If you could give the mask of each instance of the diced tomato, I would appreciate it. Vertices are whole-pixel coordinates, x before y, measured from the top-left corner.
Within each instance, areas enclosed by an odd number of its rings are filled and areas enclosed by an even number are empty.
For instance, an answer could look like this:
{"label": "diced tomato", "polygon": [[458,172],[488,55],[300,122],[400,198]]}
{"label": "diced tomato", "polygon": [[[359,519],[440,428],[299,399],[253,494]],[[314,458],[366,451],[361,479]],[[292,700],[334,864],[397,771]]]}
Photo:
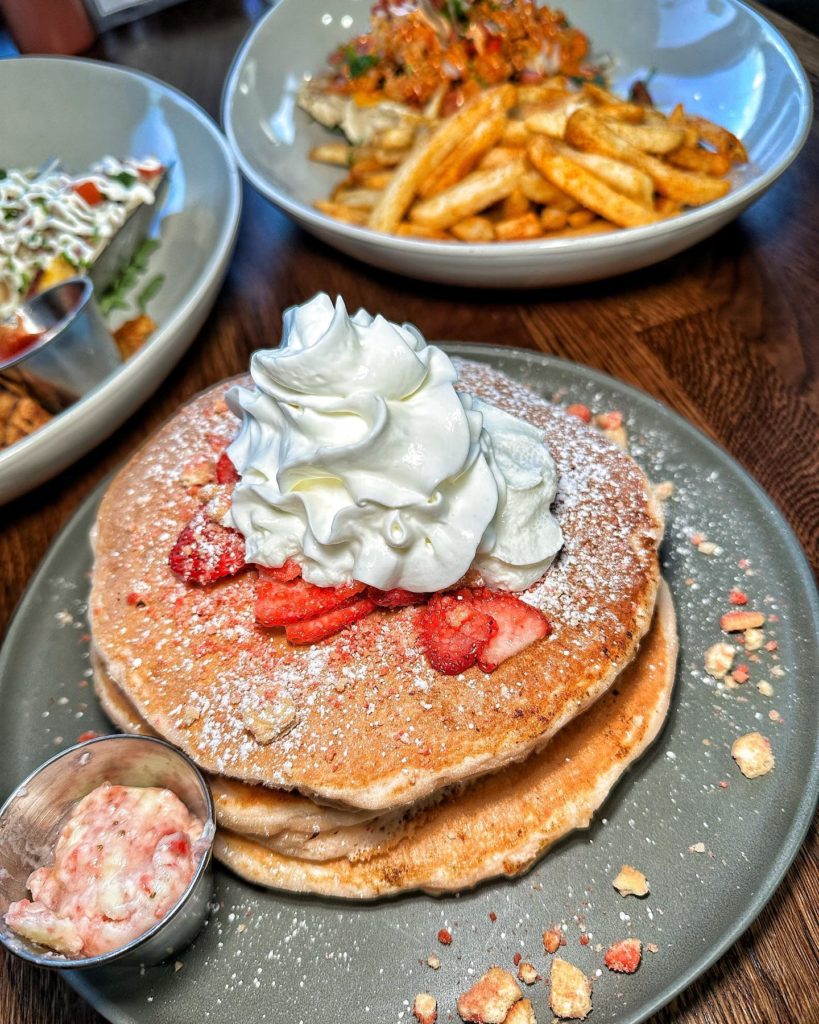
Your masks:
{"label": "diced tomato", "polygon": [[74,191],[90,206],[94,206],[99,204],[104,197],[94,182],[89,180],[78,184],[74,186]]}

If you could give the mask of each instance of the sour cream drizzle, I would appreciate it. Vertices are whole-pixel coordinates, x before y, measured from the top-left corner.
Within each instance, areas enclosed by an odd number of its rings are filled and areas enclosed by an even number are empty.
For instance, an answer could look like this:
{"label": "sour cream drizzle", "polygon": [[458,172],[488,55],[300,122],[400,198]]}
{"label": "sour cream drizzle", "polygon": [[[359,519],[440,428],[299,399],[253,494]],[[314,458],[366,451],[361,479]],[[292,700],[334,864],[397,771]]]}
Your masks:
{"label": "sour cream drizzle", "polygon": [[[148,181],[162,170],[162,165],[154,158],[119,160],[107,155],[86,174],[72,177],[55,166],[44,173],[31,170],[0,170],[0,320],[10,316],[27,293],[38,273],[60,256],[82,273],[87,270],[134,209],[141,204],[154,204],[155,194]],[[87,183],[92,184],[102,198],[95,204],[90,204],[77,189]]]}

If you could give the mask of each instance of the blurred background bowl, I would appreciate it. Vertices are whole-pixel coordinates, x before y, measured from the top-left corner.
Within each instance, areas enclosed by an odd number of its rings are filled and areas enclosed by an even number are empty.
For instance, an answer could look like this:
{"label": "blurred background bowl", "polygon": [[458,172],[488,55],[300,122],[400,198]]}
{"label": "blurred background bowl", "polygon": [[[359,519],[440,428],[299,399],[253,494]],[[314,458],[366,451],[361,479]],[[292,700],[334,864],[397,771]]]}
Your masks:
{"label": "blurred background bowl", "polygon": [[305,76],[322,73],[331,50],[367,28],[370,5],[359,0],[281,0],[250,32],[237,54],[227,80],[223,98],[223,125],[244,174],[257,190],[288,213],[307,230],[344,253],[383,268],[426,280],[484,287],[529,287],[577,283],[611,276],[656,263],[706,238],[737,216],[781,175],[803,146],[811,122],[812,100],[806,76],[789,45],[764,18],[737,0],[605,0],[562,0],[558,5],[590,39],[593,57],[613,60],[609,77],[615,92],[624,94],[633,80],[652,74],[651,92],[656,105],[667,112],[679,101],[689,112],[710,118],[739,136],[749,150],[751,163],[733,172],[734,187],[724,198],[654,225],[595,236],[480,245],[417,240],[378,233],[338,221],[313,209],[312,202],[326,197],[341,177],[339,169],[312,163],[307,155],[314,146],[337,138],[296,107],[296,94]]}
{"label": "blurred background bowl", "polygon": [[149,232],[161,242],[150,258],[143,282],[162,274],[165,280],[148,310],[158,326],[146,343],[117,370],[75,404],[25,438],[0,451],[0,502],[8,501],[56,474],[114,431],[158,386],[197,334],[215,300],[233,252],[241,208],[241,182],[231,151],[217,126],[201,108],[177,90],[145,74],[93,61],[58,57],[25,57],[0,60],[0,135],[3,141],[3,168],[34,168],[56,158],[72,173],[80,173],[104,156],[155,156],[171,170],[167,196]]}

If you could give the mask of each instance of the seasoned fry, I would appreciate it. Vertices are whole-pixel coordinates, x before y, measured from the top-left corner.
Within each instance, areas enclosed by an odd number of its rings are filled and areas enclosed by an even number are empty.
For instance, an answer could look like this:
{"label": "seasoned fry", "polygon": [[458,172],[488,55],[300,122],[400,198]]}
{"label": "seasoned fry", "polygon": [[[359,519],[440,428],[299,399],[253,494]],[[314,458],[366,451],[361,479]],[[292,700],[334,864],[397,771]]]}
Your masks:
{"label": "seasoned fry", "polygon": [[642,123],[645,117],[645,108],[638,104],[623,100],[610,92],[597,85],[588,82],[583,84],[583,93],[601,107],[599,112],[617,120],[637,124]]}
{"label": "seasoned fry", "polygon": [[338,188],[333,195],[333,201],[339,204],[361,210],[371,210],[379,199],[381,194],[379,190],[372,189]]}
{"label": "seasoned fry", "polygon": [[514,189],[503,201],[501,205],[500,214],[501,219],[507,220],[520,217],[531,211],[531,205],[529,200],[525,195],[518,184]]}
{"label": "seasoned fry", "polygon": [[728,130],[702,117],[691,115],[686,115],[686,123],[697,131],[699,138],[715,148],[717,152],[727,155],[735,163],[743,163],[748,161],[748,154],[742,142]]}
{"label": "seasoned fry", "polygon": [[465,142],[451,153],[438,166],[419,187],[418,193],[421,198],[429,198],[446,190],[466,176],[478,163],[483,156],[502,136],[506,120],[505,114],[499,113],[482,122]]}
{"label": "seasoned fry", "polygon": [[560,144],[555,144],[557,150],[588,169],[617,191],[648,207],[653,205],[654,188],[652,180],[648,174],[621,161],[599,154],[577,150]]}
{"label": "seasoned fry", "polygon": [[542,233],[540,221],[534,213],[530,212],[521,216],[500,221],[495,224],[495,235],[497,239],[505,241],[525,240],[540,237]]}
{"label": "seasoned fry", "polygon": [[450,230],[453,235],[461,241],[476,242],[491,242],[495,236],[494,226],[488,218],[480,216],[472,216],[453,225]]}
{"label": "seasoned fry", "polygon": [[606,123],[612,132],[633,146],[645,152],[657,154],[667,154],[681,145],[685,139],[683,130],[667,124],[631,124],[617,121],[606,117]]}
{"label": "seasoned fry", "polygon": [[615,191],[599,178],[579,164],[555,151],[545,139],[535,139],[528,148],[529,158],[538,170],[558,187],[569,194],[585,207],[599,214],[607,220],[624,227],[642,226],[658,220],[656,213]]}
{"label": "seasoned fry", "polygon": [[546,207],[541,211],[540,218],[541,225],[544,231],[552,231],[559,230],[567,226],[568,222],[568,216],[565,211],[556,207]]}
{"label": "seasoned fry", "polygon": [[667,156],[670,162],[678,167],[689,170],[693,170],[716,177],[723,177],[730,172],[732,163],[731,159],[727,154],[714,152],[696,146],[682,145]]}
{"label": "seasoned fry", "polygon": [[578,205],[574,199],[563,192],[541,175],[538,171],[532,170],[522,176],[519,187],[526,197],[532,202],[543,205],[556,207],[567,213],[577,209]]}
{"label": "seasoned fry", "polygon": [[379,134],[367,145],[332,143],[314,148],[312,158],[349,169],[346,177],[317,208],[343,221],[409,237],[468,242],[488,242],[543,237],[573,237],[654,223],[720,197],[730,189],[729,175],[733,162],[748,159],[742,143],[726,129],[686,112],[680,103],[667,117],[647,102],[628,101],[589,81],[576,88],[562,75],[536,84],[508,83],[481,91],[453,115],[437,122],[445,89],[434,94],[426,110]]}
{"label": "seasoned fry", "polygon": [[[402,164],[371,215],[369,226],[375,230],[394,231],[412,202],[421,183],[436,165],[444,159],[472,133],[485,118],[497,112],[509,109],[515,103],[515,91],[512,85],[503,85],[484,92],[437,128],[430,137],[420,139]],[[470,210],[454,219],[458,220],[480,208]]]}
{"label": "seasoned fry", "polygon": [[587,110],[577,110],[569,119],[566,133],[568,141],[579,148],[609,156],[635,166],[649,174],[654,182],[656,190],[670,198],[692,206],[697,206],[721,197],[727,192],[730,186],[726,180],[715,179],[708,176],[671,167],[655,157],[645,154],[618,137],[599,117]]}
{"label": "seasoned fry", "polygon": [[529,141],[530,133],[524,121],[514,120],[507,120],[504,127],[503,135],[501,141],[503,146],[508,147],[524,147]]}
{"label": "seasoned fry", "polygon": [[448,240],[448,236],[445,232],[429,228],[416,224],[405,221],[399,224],[396,233],[401,236],[418,238],[423,239],[444,240]]}
{"label": "seasoned fry", "polygon": [[520,160],[523,154],[521,147],[508,147],[500,145],[494,148],[487,153],[480,162],[479,167],[482,169],[489,169]]}
{"label": "seasoned fry", "polygon": [[410,210],[410,219],[414,222],[431,228],[444,229],[470,216],[503,199],[511,193],[522,177],[524,165],[522,159],[493,169],[475,171],[453,187],[435,197],[417,204]]}
{"label": "seasoned fry", "polygon": [[310,159],[316,162],[345,167],[349,166],[354,152],[354,147],[346,143],[328,143],[314,147],[310,152]]}
{"label": "seasoned fry", "polygon": [[528,131],[545,135],[558,139],[564,139],[568,119],[574,111],[586,105],[581,96],[571,95],[549,107],[545,107],[541,110],[532,112],[525,120],[525,125]]}
{"label": "seasoned fry", "polygon": [[401,125],[403,126],[388,129],[381,133],[377,140],[377,147],[388,150],[406,150],[412,145],[417,128],[415,125]]}
{"label": "seasoned fry", "polygon": [[568,226],[562,229],[550,233],[543,237],[555,238],[580,237],[597,234],[609,233],[617,230],[617,226],[602,219],[598,218],[590,223],[580,227],[574,227]]}
{"label": "seasoned fry", "polygon": [[327,201],[318,200],[314,204],[316,209],[346,223],[364,225],[368,222],[369,214],[367,210],[354,208],[339,202]]}

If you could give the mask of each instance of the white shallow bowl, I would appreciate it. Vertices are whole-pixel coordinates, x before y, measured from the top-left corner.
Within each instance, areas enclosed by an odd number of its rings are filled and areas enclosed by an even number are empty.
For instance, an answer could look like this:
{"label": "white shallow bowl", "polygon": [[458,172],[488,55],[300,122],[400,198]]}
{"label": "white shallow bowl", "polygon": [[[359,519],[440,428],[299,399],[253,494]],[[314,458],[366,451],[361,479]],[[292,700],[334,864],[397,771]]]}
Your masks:
{"label": "white shallow bowl", "polygon": [[601,0],[567,0],[556,3],[590,37],[594,54],[613,59],[611,78],[615,90],[624,94],[631,82],[656,69],[650,88],[656,105],[669,111],[678,100],[691,112],[707,117],[737,133],[749,150],[751,165],[736,171],[734,187],[724,198],[656,225],[581,238],[478,245],[417,240],[386,235],[336,221],[311,207],[314,200],[326,197],[340,177],[339,169],[319,166],[308,159],[310,148],[334,137],[296,107],[296,93],[305,76],[323,71],[330,51],[368,26],[369,0],[281,0],[249,33],[237,54],[227,80],[223,98],[223,126],[243,172],[256,189],[287,212],[307,230],[347,254],[379,267],[427,280],[484,287],[528,287],[577,283],[615,275],[660,261],[716,232],[765,192],[796,156],[807,136],[812,114],[811,93],[803,70],[789,45],[766,20],[738,0]]}
{"label": "white shallow bowl", "polygon": [[0,136],[2,143],[1,167],[34,167],[56,157],[69,169],[78,173],[103,156],[154,155],[171,168],[170,188],[151,233],[162,243],[150,258],[141,286],[160,273],[166,280],[147,310],[159,326],[145,345],[105,381],[31,435],[0,452],[0,502],[8,501],[55,475],[109,435],[154,391],[194,338],[214,302],[232,254],[241,210],[241,181],[231,152],[218,128],[205,112],[180,92],[148,76],[98,62],[65,58],[32,57],[0,60]]}

